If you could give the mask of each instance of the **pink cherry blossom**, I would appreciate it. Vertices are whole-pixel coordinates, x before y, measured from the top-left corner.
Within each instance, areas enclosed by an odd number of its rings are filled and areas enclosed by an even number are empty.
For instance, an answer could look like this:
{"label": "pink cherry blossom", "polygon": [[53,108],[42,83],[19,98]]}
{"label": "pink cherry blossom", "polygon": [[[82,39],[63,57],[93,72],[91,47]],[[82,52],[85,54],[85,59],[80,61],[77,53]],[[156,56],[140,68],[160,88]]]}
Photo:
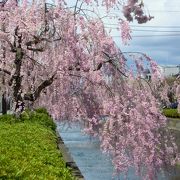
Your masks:
{"label": "pink cherry blossom", "polygon": [[[106,31],[102,19],[94,15],[92,18],[88,18],[88,12],[82,8],[81,2],[86,3],[88,7],[92,7],[93,3],[99,4],[101,1],[93,0],[80,0],[76,2],[77,6],[69,8],[65,0],[59,0],[54,4],[49,4],[42,0],[30,2],[26,0],[19,1],[10,0],[0,3],[0,46],[0,71],[2,71],[4,79],[3,84],[3,91],[7,91],[13,99],[14,105],[14,113],[19,114],[26,108],[33,108],[41,106],[46,108],[55,120],[59,120],[68,122],[81,121],[85,126],[84,132],[99,138],[102,151],[111,155],[114,168],[116,173],[123,172],[127,172],[129,168],[134,167],[137,174],[141,176],[145,174],[148,179],[153,179],[158,171],[166,164],[175,164],[178,160],[178,154],[176,145],[167,128],[167,120],[161,113],[160,107],[163,96],[167,91],[162,89],[162,78],[157,65],[154,61],[145,54],[141,54],[141,57],[133,56],[136,64],[136,73],[131,69],[127,68],[125,54],[116,45],[112,38]],[[117,0],[103,0],[102,4],[109,12],[114,8],[122,9],[124,17],[117,17],[120,25],[120,29],[122,36],[122,42],[126,43],[131,39],[130,32],[129,21],[135,20],[139,23],[146,22],[151,19],[143,10],[143,4],[135,0],[129,0],[122,4],[122,2]],[[141,77],[144,67],[143,68],[144,61],[149,64],[149,68],[152,75],[152,79],[149,83]],[[176,95],[179,101],[179,86],[178,86]]]}

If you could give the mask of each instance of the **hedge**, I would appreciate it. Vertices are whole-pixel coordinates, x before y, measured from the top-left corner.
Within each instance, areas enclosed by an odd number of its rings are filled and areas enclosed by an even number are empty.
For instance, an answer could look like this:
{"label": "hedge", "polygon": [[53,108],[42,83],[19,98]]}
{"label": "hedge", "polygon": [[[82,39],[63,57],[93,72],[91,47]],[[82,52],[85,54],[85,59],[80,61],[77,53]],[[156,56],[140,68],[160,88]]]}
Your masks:
{"label": "hedge", "polygon": [[167,117],[176,118],[180,118],[180,112],[179,114],[177,109],[163,109],[163,114]]}
{"label": "hedge", "polygon": [[57,147],[57,141],[55,133],[55,125],[50,117],[48,113],[40,112],[38,109],[36,112],[32,112],[28,111],[24,112],[20,118],[16,118],[15,116],[11,115],[6,115],[0,116],[0,179],[19,179],[17,180],[26,179],[38,179],[46,180],[44,179],[53,180],[57,179],[68,180],[75,179],[72,175],[69,169],[66,168],[61,154]]}

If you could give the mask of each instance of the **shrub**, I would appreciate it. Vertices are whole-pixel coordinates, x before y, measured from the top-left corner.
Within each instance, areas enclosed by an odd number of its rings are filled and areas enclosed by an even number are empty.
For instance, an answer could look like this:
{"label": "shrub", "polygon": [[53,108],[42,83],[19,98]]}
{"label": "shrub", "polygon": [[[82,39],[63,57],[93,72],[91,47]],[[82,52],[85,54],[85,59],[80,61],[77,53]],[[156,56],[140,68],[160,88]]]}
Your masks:
{"label": "shrub", "polygon": [[12,124],[12,123],[23,122],[28,122],[37,123],[44,126],[49,128],[53,130],[54,132],[56,128],[56,127],[55,123],[54,123],[52,118],[49,115],[47,111],[42,108],[39,108],[34,111],[26,110],[21,114],[19,118],[16,118],[15,115],[10,114],[2,115],[0,117],[0,122],[6,122]]}
{"label": "shrub", "polygon": [[44,108],[43,107],[35,109],[35,112],[40,113],[46,114],[49,115],[48,111]]}
{"label": "shrub", "polygon": [[75,179],[70,172],[66,167],[61,154],[57,147],[57,138],[54,132],[55,128],[55,124],[48,114],[43,111],[31,111],[27,110],[18,118],[12,115],[4,115],[0,116],[0,179],[50,179],[54,180],[58,179],[67,180]]}
{"label": "shrub", "polygon": [[53,130],[54,132],[56,128],[56,127],[55,123],[54,123],[52,118],[48,115],[47,110],[46,112],[42,111],[29,111],[27,110],[23,112],[20,117],[20,121],[26,122],[26,121],[28,122],[37,123],[44,126],[49,128]]}
{"label": "shrub", "polygon": [[163,109],[163,113],[166,117],[179,118],[180,118],[180,112],[179,114],[177,109]]}

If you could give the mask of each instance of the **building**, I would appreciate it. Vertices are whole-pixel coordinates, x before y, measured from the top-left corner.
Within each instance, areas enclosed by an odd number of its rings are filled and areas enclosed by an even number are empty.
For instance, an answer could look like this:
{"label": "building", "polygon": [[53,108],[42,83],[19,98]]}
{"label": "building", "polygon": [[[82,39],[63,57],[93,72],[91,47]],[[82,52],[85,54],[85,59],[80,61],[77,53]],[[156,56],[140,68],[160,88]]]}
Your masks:
{"label": "building", "polygon": [[170,76],[176,76],[180,75],[180,64],[178,65],[169,65],[159,66],[160,70],[163,76],[164,75],[165,77]]}
{"label": "building", "polygon": [[[159,66],[161,65],[158,66],[161,73],[164,77],[168,77],[173,76],[177,77],[180,76],[180,65],[166,65],[162,66],[164,65]],[[142,74],[142,77],[146,78],[144,79],[150,80],[151,78],[151,73],[149,69],[145,69]]]}

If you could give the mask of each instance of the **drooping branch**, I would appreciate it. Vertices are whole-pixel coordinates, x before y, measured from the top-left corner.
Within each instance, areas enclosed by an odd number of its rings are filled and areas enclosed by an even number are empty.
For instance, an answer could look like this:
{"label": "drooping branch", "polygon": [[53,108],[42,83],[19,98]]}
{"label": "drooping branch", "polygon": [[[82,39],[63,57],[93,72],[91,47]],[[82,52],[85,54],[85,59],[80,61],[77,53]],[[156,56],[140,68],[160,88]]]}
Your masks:
{"label": "drooping branch", "polygon": [[54,80],[56,74],[53,74],[52,77],[51,77],[48,79],[42,82],[37,88],[34,92],[35,93],[25,94],[24,96],[24,100],[35,101],[40,95],[43,89],[44,89],[52,84]]}
{"label": "drooping branch", "polygon": [[36,52],[43,52],[44,50],[44,48],[43,47],[37,48],[33,48],[32,45],[36,45],[42,42],[46,42],[51,43],[51,42],[60,41],[61,39],[61,37],[57,38],[58,39],[51,40],[47,38],[37,37],[39,36],[33,36],[34,38],[34,40],[29,41],[24,44],[26,45],[28,50]]}
{"label": "drooping branch", "polygon": [[7,33],[3,32],[2,33],[2,29],[0,33],[0,38],[4,41],[6,41],[9,45],[11,49],[11,52],[16,52],[16,50],[12,43],[10,41],[7,36]]}
{"label": "drooping branch", "polygon": [[42,41],[50,42],[57,41],[61,40],[61,37],[58,38],[53,40],[48,39],[48,38],[36,36],[35,35],[33,36],[34,40],[29,41],[24,44],[27,46],[32,46],[33,44],[36,45],[39,43],[44,42]]}
{"label": "drooping branch", "polygon": [[42,48],[34,48],[27,46],[27,49],[31,51],[38,52],[43,52],[45,50],[41,47]]}
{"label": "drooping branch", "polygon": [[69,73],[68,75],[64,74],[62,75],[68,76],[72,76],[80,78],[83,78],[89,83],[93,86],[101,86],[105,87],[108,92],[109,92],[111,96],[115,96],[114,95],[111,89],[107,84],[103,83],[94,82],[92,81],[88,78],[87,77],[75,74]]}
{"label": "drooping branch", "polygon": [[52,41],[46,38],[44,38],[37,36],[34,35],[33,37],[34,39],[25,43],[27,47],[28,46],[32,46],[33,44],[36,45],[39,43],[41,43],[43,41],[51,42]]}
{"label": "drooping branch", "polygon": [[35,59],[31,57],[26,54],[25,53],[25,57],[27,57],[29,59],[35,64],[44,68],[45,70],[46,68],[46,66],[42,64]]}
{"label": "drooping branch", "polygon": [[[117,71],[125,77],[127,78],[128,76],[117,67],[115,63],[114,65],[114,58],[110,57],[108,53],[104,52],[102,53],[109,59],[103,63],[109,63],[110,64],[115,68],[116,68]],[[101,67],[100,65],[100,67],[99,70]]]}

